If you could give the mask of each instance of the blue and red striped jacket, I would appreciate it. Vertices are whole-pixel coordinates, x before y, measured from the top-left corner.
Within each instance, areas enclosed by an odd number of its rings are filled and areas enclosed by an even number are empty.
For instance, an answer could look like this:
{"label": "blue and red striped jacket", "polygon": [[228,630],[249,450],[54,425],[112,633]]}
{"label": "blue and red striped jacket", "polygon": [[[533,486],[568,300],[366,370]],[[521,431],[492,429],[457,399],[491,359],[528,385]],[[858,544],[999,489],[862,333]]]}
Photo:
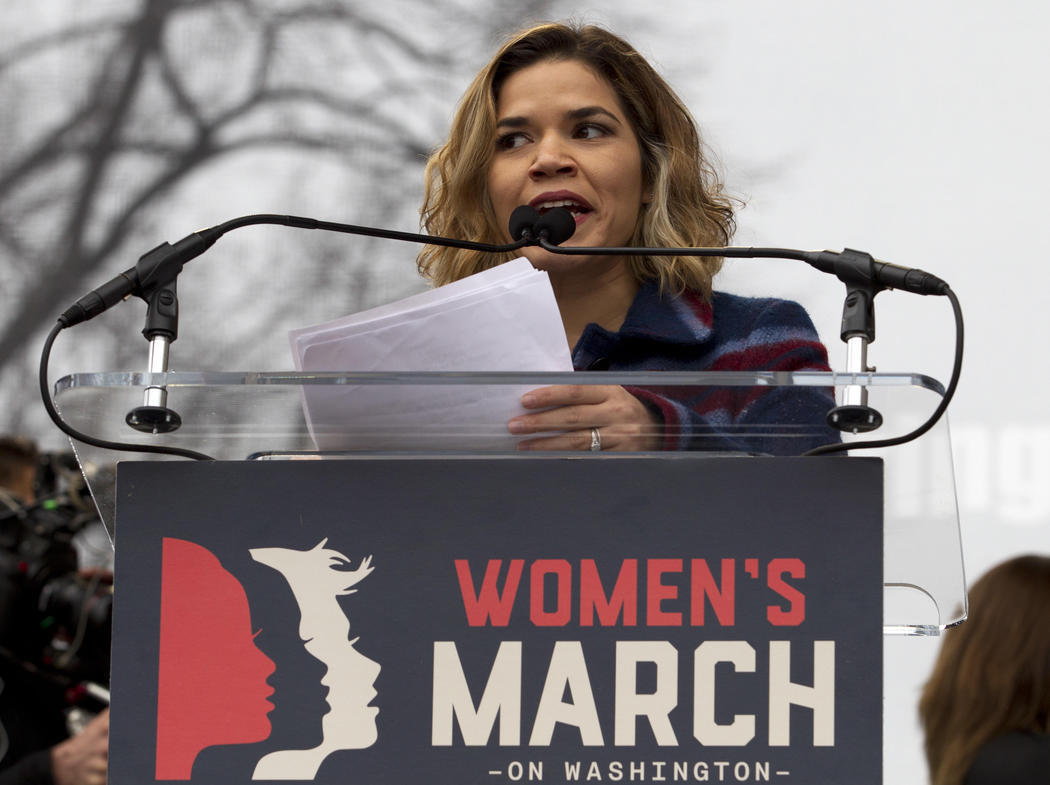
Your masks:
{"label": "blue and red striped jacket", "polygon": [[[575,370],[648,371],[830,371],[827,354],[806,311],[796,302],[771,298],[748,298],[715,291],[711,303],[695,292],[661,296],[655,280],[642,285],[618,333],[593,323],[587,326],[572,353]],[[838,440],[837,433],[825,425],[825,416],[835,403],[832,389],[817,387],[629,387],[630,391],[663,421],[665,428],[664,449],[729,450],[787,455],[798,454],[814,446]]]}

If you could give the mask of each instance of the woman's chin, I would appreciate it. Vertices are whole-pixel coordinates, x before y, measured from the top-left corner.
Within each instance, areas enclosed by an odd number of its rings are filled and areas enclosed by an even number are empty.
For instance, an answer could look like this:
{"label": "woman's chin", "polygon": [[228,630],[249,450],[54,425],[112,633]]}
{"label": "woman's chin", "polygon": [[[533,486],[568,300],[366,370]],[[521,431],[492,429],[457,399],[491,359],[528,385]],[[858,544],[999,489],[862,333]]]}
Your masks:
{"label": "woman's chin", "polygon": [[610,277],[618,278],[627,267],[627,256],[572,255],[555,254],[537,248],[538,253],[525,255],[536,269],[546,272],[554,279],[570,280],[580,276],[594,284]]}
{"label": "woman's chin", "polygon": [[598,257],[556,254],[537,247],[531,247],[523,250],[523,255],[525,255],[536,269],[552,274],[570,272],[579,268]]}

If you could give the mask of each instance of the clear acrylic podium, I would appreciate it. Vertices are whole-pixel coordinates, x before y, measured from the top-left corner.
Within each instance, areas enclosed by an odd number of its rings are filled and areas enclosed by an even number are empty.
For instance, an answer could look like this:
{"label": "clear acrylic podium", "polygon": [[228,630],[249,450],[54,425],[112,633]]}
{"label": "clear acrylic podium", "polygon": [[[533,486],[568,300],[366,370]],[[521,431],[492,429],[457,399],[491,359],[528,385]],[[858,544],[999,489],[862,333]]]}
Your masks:
{"label": "clear acrylic podium", "polygon": [[[625,455],[669,461],[731,455],[743,460],[807,460],[819,471],[820,462],[851,458],[828,456],[799,458],[757,456],[757,452],[794,456],[826,439],[827,430],[818,425],[785,427],[772,421],[720,427],[698,443],[711,452],[666,451],[647,453],[539,453],[518,451],[505,422],[473,417],[462,403],[554,384],[615,384],[638,388],[702,388],[714,394],[759,396],[774,391],[783,397],[813,395],[815,389],[863,388],[886,424],[868,436],[877,440],[907,433],[924,421],[939,402],[944,389],[938,381],[920,374],[869,373],[863,374],[758,372],[508,373],[419,373],[171,372],[165,373],[107,372],[69,374],[55,384],[55,402],[64,419],[76,429],[100,439],[140,445],[163,445],[199,451],[221,461],[366,458],[460,460],[478,457],[518,460],[546,459],[614,461]],[[933,429],[913,442],[885,449],[857,451],[856,456],[880,457],[884,461],[884,633],[934,636],[965,618],[965,588],[949,433],[945,418]],[[185,460],[177,458],[111,451],[73,442],[107,531],[113,536],[115,502],[111,476],[90,470],[124,460]],[[168,434],[142,433],[125,424],[127,413],[142,405],[147,390],[165,394],[167,406],[181,414],[182,426]],[[316,414],[318,397],[355,401],[356,413],[331,420]],[[852,510],[846,504],[815,523],[830,535],[850,524]],[[371,404],[384,411],[399,410],[405,417],[368,415]],[[312,419],[303,414],[306,401],[311,402]],[[844,435],[848,443],[865,437]]]}

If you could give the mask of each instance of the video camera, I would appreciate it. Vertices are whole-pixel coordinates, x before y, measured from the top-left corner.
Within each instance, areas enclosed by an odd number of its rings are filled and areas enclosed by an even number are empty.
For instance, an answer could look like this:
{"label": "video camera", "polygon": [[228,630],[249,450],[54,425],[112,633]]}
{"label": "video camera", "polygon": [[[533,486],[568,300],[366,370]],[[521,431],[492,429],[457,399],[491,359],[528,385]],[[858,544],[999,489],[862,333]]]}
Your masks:
{"label": "video camera", "polygon": [[38,499],[32,504],[22,505],[0,495],[0,654],[23,668],[61,679],[70,684],[86,681],[108,687],[112,620],[112,586],[99,572],[87,578],[78,572],[78,553],[73,541],[76,533],[99,520],[85,482],[72,453],[49,453],[42,455],[37,475]]}

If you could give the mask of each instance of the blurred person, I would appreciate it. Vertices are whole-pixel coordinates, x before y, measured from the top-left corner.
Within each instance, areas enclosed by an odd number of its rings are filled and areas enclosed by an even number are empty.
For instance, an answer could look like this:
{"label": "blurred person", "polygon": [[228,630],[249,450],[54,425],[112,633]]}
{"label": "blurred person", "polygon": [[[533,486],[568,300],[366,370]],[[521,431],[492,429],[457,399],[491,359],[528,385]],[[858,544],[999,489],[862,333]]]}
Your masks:
{"label": "blurred person", "polygon": [[33,503],[36,496],[36,483],[39,458],[39,452],[35,444],[27,439],[9,436],[0,436],[0,503],[10,510]]}
{"label": "blurred person", "polygon": [[932,785],[1044,785],[1050,781],[1050,555],[1023,555],[1007,561],[986,572],[969,591],[969,616],[961,626],[948,630],[930,678],[921,697],[919,712],[925,733],[925,747]]}
{"label": "blurred person", "polygon": [[[541,24],[514,35],[476,77],[459,103],[447,142],[432,155],[426,167],[422,224],[429,233],[491,243],[510,242],[508,220],[515,207],[526,204],[543,213],[559,205],[571,211],[577,228],[565,246],[724,246],[735,229],[733,205],[708,158],[694,119],[670,86],[629,43],[600,27]],[[712,290],[712,280],[723,260],[709,257],[555,255],[537,246],[521,250],[534,266],[549,273],[576,370],[779,371],[828,371],[827,355],[807,314],[797,303],[769,298],[744,298]],[[716,390],[630,388],[613,385],[558,385],[529,391],[521,401],[530,412],[508,422],[510,432],[529,436],[520,449],[591,450],[697,449],[726,426],[769,425],[817,427],[816,444],[836,440],[835,433],[823,430],[825,414],[834,404],[829,391],[815,388],[777,389],[758,395],[750,387]],[[511,256],[427,245],[417,259],[420,271],[439,287],[504,262]],[[788,451],[799,452],[813,445],[797,442]],[[779,440],[767,439],[764,447],[776,452]]]}
{"label": "blurred person", "polygon": [[[108,737],[108,710],[104,710],[75,735],[70,738],[65,719],[65,685],[57,683],[11,656],[5,647],[0,647],[0,785],[102,785],[106,782]],[[6,541],[11,526],[20,524],[26,507],[36,500],[37,470],[41,456],[35,444],[27,439],[0,436],[0,528]],[[12,596],[17,590],[6,573],[0,579],[0,628],[6,629],[13,616]]]}

